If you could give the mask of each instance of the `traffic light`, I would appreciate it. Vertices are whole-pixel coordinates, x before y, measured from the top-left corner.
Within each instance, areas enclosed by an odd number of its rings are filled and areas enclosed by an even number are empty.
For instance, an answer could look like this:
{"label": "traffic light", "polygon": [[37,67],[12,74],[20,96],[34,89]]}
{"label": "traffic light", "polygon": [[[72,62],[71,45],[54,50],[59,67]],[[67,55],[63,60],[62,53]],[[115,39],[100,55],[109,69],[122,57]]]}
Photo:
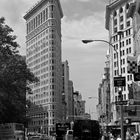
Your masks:
{"label": "traffic light", "polygon": [[120,102],[122,99],[122,91],[119,91],[118,94],[118,98]]}
{"label": "traffic light", "polygon": [[128,117],[125,121],[126,124],[131,124],[131,119],[129,118]]}

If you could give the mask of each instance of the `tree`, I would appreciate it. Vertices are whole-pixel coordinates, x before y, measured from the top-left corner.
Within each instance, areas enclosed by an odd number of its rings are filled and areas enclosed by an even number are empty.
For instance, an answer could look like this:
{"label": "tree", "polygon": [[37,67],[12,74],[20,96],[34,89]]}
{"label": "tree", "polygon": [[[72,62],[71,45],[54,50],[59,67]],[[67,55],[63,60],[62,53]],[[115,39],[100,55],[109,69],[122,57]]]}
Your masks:
{"label": "tree", "polygon": [[16,36],[12,35],[13,30],[7,25],[5,24],[5,20],[2,16],[2,18],[0,18],[0,115],[0,123],[13,122],[17,122],[24,123],[26,116],[26,93],[31,93],[31,90],[29,86],[30,83],[38,82],[38,77],[37,79],[31,71],[27,68],[26,61],[25,57],[24,57],[20,55],[18,50],[19,46],[17,42],[14,40],[16,40]]}

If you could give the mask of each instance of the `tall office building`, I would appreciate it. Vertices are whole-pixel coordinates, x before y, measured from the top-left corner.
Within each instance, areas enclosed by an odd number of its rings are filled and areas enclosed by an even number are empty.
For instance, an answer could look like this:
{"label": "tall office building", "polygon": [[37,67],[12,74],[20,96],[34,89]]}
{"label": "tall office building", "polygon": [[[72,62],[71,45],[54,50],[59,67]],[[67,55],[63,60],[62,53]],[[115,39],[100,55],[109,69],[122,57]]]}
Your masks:
{"label": "tall office building", "polygon": [[74,101],[73,94],[74,90],[73,83],[71,80],[69,80],[68,85],[68,104],[69,102],[68,109],[68,116],[72,116],[67,118],[70,120],[68,121],[72,121],[73,120],[74,112]]}
{"label": "tall office building", "polygon": [[78,91],[77,91],[73,92],[74,105],[73,103],[74,107],[74,111],[73,109],[74,113],[73,111],[74,115],[73,120],[80,119],[84,118],[85,116],[85,100],[82,99],[82,96],[80,92]]}
{"label": "tall office building", "polygon": [[62,71],[63,75],[62,73],[63,85],[63,93],[65,96],[65,101],[66,105],[65,103],[66,108],[65,113],[65,118],[69,117],[68,116],[68,114],[69,102],[68,97],[69,93],[68,92],[69,88],[68,90],[69,78],[69,69],[68,62],[66,59],[66,61],[62,63]]}
{"label": "tall office building", "polygon": [[68,62],[67,60],[63,62],[62,65],[62,71],[63,75],[62,73],[63,85],[63,94],[65,99],[64,99],[65,101],[63,103],[65,109],[62,111],[64,111],[64,115],[63,116],[65,121],[69,121],[70,122],[72,120],[73,116],[73,103],[74,105],[73,98],[73,82],[69,80],[69,67]]}
{"label": "tall office building", "polygon": [[31,71],[38,77],[40,81],[38,83],[30,85],[31,89],[32,89],[33,93],[32,95],[27,95],[28,99],[37,106],[41,106],[44,110],[43,112],[31,110],[33,111],[32,116],[30,116],[32,121],[30,122],[29,129],[31,131],[40,131],[43,129],[44,132],[49,134],[55,130],[55,123],[62,121],[62,73],[61,50],[61,19],[63,16],[63,14],[59,0],[41,0],[26,13],[24,17],[26,21],[26,48],[26,58],[27,64]]}
{"label": "tall office building", "polygon": [[[138,0],[137,0],[133,3],[131,3],[129,10],[129,14],[133,21],[134,36],[133,39],[134,37],[134,44],[136,49],[136,53],[139,57],[140,53],[140,46],[139,48],[140,42],[140,1]],[[140,59],[138,60],[139,62],[140,60]]]}
{"label": "tall office building", "polygon": [[[129,92],[128,90],[128,86],[133,80],[133,75],[127,72],[127,67],[128,65],[127,60],[127,56],[134,56],[135,54],[135,48],[133,42],[133,31],[132,20],[128,15],[128,13],[130,5],[134,0],[112,0],[106,8],[106,28],[109,32],[109,40],[114,47],[114,48],[110,46],[110,71],[110,90],[111,98],[112,110],[112,114],[111,119],[112,117],[112,122],[118,121],[120,117],[119,108],[115,106],[115,101],[118,101],[118,87],[114,87],[114,80],[113,82],[114,77],[118,77],[120,75],[125,77],[126,79],[126,86],[122,87],[123,100],[128,100],[128,96]],[[121,35],[119,34],[120,32],[121,34]]]}

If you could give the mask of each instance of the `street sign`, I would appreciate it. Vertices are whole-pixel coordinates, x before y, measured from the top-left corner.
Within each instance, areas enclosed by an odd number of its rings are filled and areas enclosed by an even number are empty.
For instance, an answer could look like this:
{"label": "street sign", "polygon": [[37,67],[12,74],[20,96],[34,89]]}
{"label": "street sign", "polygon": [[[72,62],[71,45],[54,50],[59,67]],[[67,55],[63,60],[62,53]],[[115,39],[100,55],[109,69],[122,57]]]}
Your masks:
{"label": "street sign", "polygon": [[128,101],[116,101],[115,104],[118,105],[127,105]]}
{"label": "street sign", "polygon": [[126,86],[126,82],[125,77],[114,77],[114,87]]}
{"label": "street sign", "polygon": [[134,81],[140,81],[140,73],[134,73]]}

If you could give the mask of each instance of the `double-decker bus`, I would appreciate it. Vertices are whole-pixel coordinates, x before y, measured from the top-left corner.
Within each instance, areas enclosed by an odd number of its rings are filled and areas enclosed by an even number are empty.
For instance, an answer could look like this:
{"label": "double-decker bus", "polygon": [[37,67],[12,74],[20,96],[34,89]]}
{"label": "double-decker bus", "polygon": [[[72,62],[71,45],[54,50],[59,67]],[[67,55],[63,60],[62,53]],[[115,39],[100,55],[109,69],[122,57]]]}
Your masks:
{"label": "double-decker bus", "polygon": [[3,124],[0,124],[0,140],[24,140],[24,125],[19,123],[7,123]]}
{"label": "double-decker bus", "polygon": [[100,140],[101,138],[101,128],[98,121],[96,120],[90,120],[86,119],[88,120],[76,120],[74,121],[73,130],[73,139],[76,140]]}

